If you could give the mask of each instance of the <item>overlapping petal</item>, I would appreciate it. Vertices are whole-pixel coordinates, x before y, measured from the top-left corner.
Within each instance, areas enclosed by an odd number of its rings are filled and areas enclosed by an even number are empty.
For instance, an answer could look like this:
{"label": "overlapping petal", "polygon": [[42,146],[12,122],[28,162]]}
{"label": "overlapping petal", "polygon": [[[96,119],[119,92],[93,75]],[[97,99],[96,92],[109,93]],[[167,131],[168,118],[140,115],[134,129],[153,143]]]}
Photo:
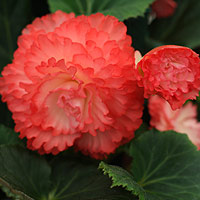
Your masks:
{"label": "overlapping petal", "polygon": [[69,14],[58,11],[54,14],[51,14],[35,20],[32,24],[27,26],[24,30],[18,41],[18,48],[15,53],[13,63],[6,66],[2,73],[3,77],[0,80],[0,92],[12,113],[16,124],[15,130],[20,133],[20,137],[28,139],[28,147],[33,150],[37,150],[41,153],[51,153],[56,154],[72,146],[79,150],[96,158],[101,158],[113,152],[120,145],[128,141],[134,137],[134,131],[140,126],[143,107],[143,90],[138,87],[134,72],[135,65],[134,50],[131,46],[131,40],[130,36],[126,35],[126,29],[125,25],[114,17],[109,16],[105,16],[99,13],[89,16],[80,16],[75,18],[73,13]]}
{"label": "overlapping petal", "polygon": [[154,49],[147,53],[140,61],[137,65],[137,75],[139,82],[138,82],[140,86],[144,87],[144,95],[146,99],[153,94],[157,94],[159,95],[168,101],[172,108],[174,110],[182,106],[186,100],[190,99],[194,99],[198,96],[200,88],[200,62],[199,55],[190,49],[186,47],[179,46],[173,45],[168,45],[164,46],[161,46]]}

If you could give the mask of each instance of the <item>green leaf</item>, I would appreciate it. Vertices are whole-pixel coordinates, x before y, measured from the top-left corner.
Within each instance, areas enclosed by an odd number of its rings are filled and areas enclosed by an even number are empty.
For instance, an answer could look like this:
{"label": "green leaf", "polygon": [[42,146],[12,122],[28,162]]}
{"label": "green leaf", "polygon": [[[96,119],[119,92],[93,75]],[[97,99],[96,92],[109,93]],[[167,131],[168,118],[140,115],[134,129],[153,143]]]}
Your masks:
{"label": "green leaf", "polygon": [[[3,185],[0,185],[0,189],[1,189],[3,193],[4,191],[4,196],[7,195],[5,196],[15,200],[22,200],[22,198],[26,200],[32,200],[34,199],[30,198],[24,194],[23,193],[17,194],[20,192],[13,190],[12,192],[12,189]],[[4,198],[3,200],[9,200],[8,198]]]}
{"label": "green leaf", "polygon": [[30,0],[25,0],[27,1],[21,0],[1,0],[0,3],[0,25],[1,23],[0,30],[0,72],[4,66],[8,63],[12,61],[12,55],[17,46],[17,38],[21,32],[21,31],[30,20],[30,12],[31,14],[30,5]]}
{"label": "green leaf", "polygon": [[102,199],[107,200],[128,200],[132,199],[132,195],[121,188],[110,189],[111,182],[109,179],[97,170],[96,165],[92,165],[87,162],[85,164],[65,158],[65,162],[60,159],[53,159],[51,166],[40,156],[26,149],[19,146],[5,145],[0,145],[0,185],[4,192],[6,192],[7,196],[11,197],[15,199],[34,200],[75,200],[79,199],[84,200],[98,200]]}
{"label": "green leaf", "polygon": [[83,1],[77,0],[48,0],[49,7],[51,12],[54,12],[58,10],[61,10],[67,13],[73,12],[78,15],[86,13],[85,12],[85,10],[82,3],[83,3]]}
{"label": "green leaf", "polygon": [[102,169],[104,173],[104,174],[108,174],[108,175],[112,180],[113,183],[112,183],[111,187],[120,186],[124,187],[126,190],[131,191],[133,195],[140,196],[138,197],[142,200],[145,200],[145,192],[141,186],[136,182],[135,181],[133,176],[127,171],[120,167],[112,165],[109,165],[103,162],[101,162],[99,166],[99,169]]}
{"label": "green leaf", "polygon": [[[130,171],[132,174],[119,167],[106,164],[102,162],[99,167],[114,180],[112,185],[107,176],[103,176],[96,168],[96,165],[80,160],[78,162],[64,156],[64,160],[58,157],[51,161],[51,167],[42,157],[19,146],[0,145],[0,184],[9,189],[7,193],[14,194],[16,199],[19,198],[27,200],[75,200],[79,199],[84,200],[124,200],[137,199],[135,195],[139,196],[139,200],[186,200],[190,199],[195,200],[200,200],[200,153],[192,143],[188,139],[186,135],[176,133],[172,131],[162,133],[154,130],[142,134],[130,143],[129,153],[133,158]],[[127,191],[115,186],[119,186],[126,187]],[[114,187],[111,190],[110,186]]]}
{"label": "green leaf", "polygon": [[23,144],[22,140],[18,138],[18,134],[11,129],[4,126],[5,125],[0,124],[0,145],[4,144],[8,145],[6,144],[10,145],[8,144],[19,144],[23,145]]}
{"label": "green leaf", "polygon": [[198,0],[177,0],[178,6],[173,16],[165,19],[159,19],[154,21],[150,27],[151,33],[151,37],[155,40],[160,41],[166,44],[176,44],[186,46],[191,48],[195,48],[200,46],[200,11],[199,13],[200,7],[200,1]]}
{"label": "green leaf", "polygon": [[143,187],[146,192],[148,200],[186,200],[190,199],[195,200],[200,200],[200,152],[196,148],[189,140],[186,135],[176,133],[172,131],[160,132],[153,130],[142,135],[135,140],[130,147],[130,154],[133,158],[131,170],[136,182]]}
{"label": "green leaf", "polygon": [[120,20],[124,20],[132,17],[134,18],[139,16],[143,16],[146,10],[149,6],[154,0],[116,0],[115,1],[111,0],[110,0],[105,7],[101,10],[99,11],[106,15],[112,15],[116,17]]}
{"label": "green leaf", "polygon": [[11,146],[1,145],[0,148],[0,184],[9,189],[9,191],[15,195],[15,197],[19,197],[26,200],[39,199],[43,199],[47,195],[49,184],[49,178],[51,170],[46,161],[39,156],[34,153],[27,150],[19,146]]}
{"label": "green leaf", "polygon": [[131,194],[127,192],[120,188],[116,188],[112,189],[110,187],[111,183],[109,179],[105,176],[104,176],[98,171],[96,167],[89,164],[83,164],[73,161],[67,160],[69,161],[56,161],[53,167],[52,179],[53,187],[52,191],[50,194],[50,196],[57,200],[79,200],[77,199],[86,200],[98,200],[102,199],[107,200],[128,200],[132,199]]}
{"label": "green leaf", "polygon": [[88,15],[92,13],[100,12],[106,15],[111,15],[116,17],[120,20],[124,20],[128,18],[133,17],[143,16],[146,10],[153,1],[154,0],[114,0],[116,1],[110,0],[103,0],[99,1],[91,0],[48,0],[51,12],[55,12],[57,10],[62,10],[65,12],[74,12],[78,15],[83,14],[88,14]]}
{"label": "green leaf", "polygon": [[186,135],[177,133],[172,131],[163,132],[159,132],[155,130],[152,130],[145,133],[133,140],[130,146],[129,153],[133,159],[130,170],[131,174],[120,167],[109,165],[101,162],[99,167],[111,178],[113,182],[112,187],[121,185],[127,190],[138,196],[140,200],[186,200],[190,199],[195,200],[200,200],[200,153],[194,145],[189,140]]}

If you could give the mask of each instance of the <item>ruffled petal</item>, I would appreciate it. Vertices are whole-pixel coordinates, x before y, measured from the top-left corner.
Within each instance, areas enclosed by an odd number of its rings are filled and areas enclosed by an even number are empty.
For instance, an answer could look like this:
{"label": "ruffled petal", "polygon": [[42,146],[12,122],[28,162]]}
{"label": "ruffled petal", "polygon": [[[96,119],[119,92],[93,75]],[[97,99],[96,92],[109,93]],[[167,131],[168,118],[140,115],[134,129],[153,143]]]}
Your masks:
{"label": "ruffled petal", "polygon": [[[3,101],[7,102],[9,108],[12,113],[16,125],[15,130],[20,133],[20,138],[27,138],[27,145],[29,149],[36,150],[41,154],[48,153],[56,154],[72,146],[95,158],[102,158],[115,151],[118,146],[131,140],[134,136],[134,131],[140,127],[143,108],[143,90],[137,86],[137,82],[134,72],[135,65],[134,50],[131,46],[131,37],[126,34],[126,26],[116,18],[98,13],[90,16],[83,16],[74,17],[74,13],[68,14],[58,11],[56,12],[34,20],[33,23],[27,26],[18,40],[18,48],[15,53],[13,63],[6,66],[2,73],[3,77],[0,78],[0,91]],[[194,78],[191,76],[190,81]]]}

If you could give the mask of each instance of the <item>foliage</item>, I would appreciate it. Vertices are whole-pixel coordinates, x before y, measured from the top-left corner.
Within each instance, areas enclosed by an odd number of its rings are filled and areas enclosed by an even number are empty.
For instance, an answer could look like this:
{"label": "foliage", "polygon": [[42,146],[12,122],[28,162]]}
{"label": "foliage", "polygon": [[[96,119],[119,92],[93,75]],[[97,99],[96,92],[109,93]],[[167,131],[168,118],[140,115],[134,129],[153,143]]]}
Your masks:
{"label": "foliage", "polygon": [[[68,200],[84,199],[82,200],[100,199],[102,198],[108,200],[128,200],[132,198],[130,194],[120,188],[116,189],[111,189],[109,179],[98,172],[96,165],[87,163],[81,163],[71,158],[66,159],[61,157],[55,158],[49,162],[43,157],[21,146],[12,144],[12,146],[8,141],[0,145],[0,184],[3,190],[7,195],[16,199],[20,199],[31,200],[35,199],[50,200],[60,200],[64,199]],[[7,129],[1,129],[1,135],[7,137]],[[13,142],[15,140],[15,136],[13,133],[12,135],[14,139],[10,138]]]}
{"label": "foliage", "polygon": [[200,14],[199,9],[200,5],[200,1],[192,0],[179,0],[177,1],[178,5],[177,9],[175,13],[172,17],[164,19],[156,20],[151,24],[150,29],[150,36],[155,40],[164,44],[176,44],[186,46],[192,48],[196,48],[200,46],[200,37],[199,39],[200,31]]}
{"label": "foliage", "polygon": [[196,200],[200,198],[200,152],[198,152],[196,148],[188,139],[186,135],[173,132],[174,131],[162,132],[152,130],[143,134],[139,137],[132,141],[128,151],[129,155],[133,158],[129,172],[120,167],[109,165],[103,162],[100,163],[99,168],[112,179],[113,182],[112,187],[121,186],[135,195],[139,196],[139,200],[153,200],[157,199],[162,200],[181,200],[194,199]]}
{"label": "foliage", "polygon": [[92,13],[100,12],[106,15],[111,15],[116,17],[120,20],[124,20],[133,17],[143,16],[145,11],[148,7],[153,1],[154,0],[131,0],[133,1],[127,0],[115,0],[113,3],[113,0],[103,0],[99,1],[91,0],[75,0],[77,1],[71,0],[48,0],[50,7],[50,9],[53,13],[57,10],[61,10],[65,12],[73,12],[77,14],[77,15],[84,14],[88,14],[88,15]]}
{"label": "foliage", "polygon": [[[147,101],[145,101],[145,106],[143,118],[144,124],[137,132],[135,138],[128,144],[120,148],[115,154],[108,157],[108,159],[101,162],[93,160],[77,153],[73,153],[69,150],[56,156],[49,155],[45,156],[41,156],[34,152],[28,150],[25,146],[25,141],[18,139],[18,133],[14,133],[11,114],[5,104],[1,102],[0,107],[1,114],[0,119],[0,199],[5,200],[11,199],[20,200],[102,200],[177,200],[200,200],[200,153],[185,135],[171,131],[165,132],[159,132],[155,130],[147,131],[149,124],[149,116],[147,108]],[[60,9],[66,12],[74,12],[77,16],[82,14],[89,15],[92,13],[100,12],[106,15],[112,15],[125,22],[127,28],[128,34],[132,36],[133,43],[133,47],[139,50],[144,54],[154,47],[166,44],[175,44],[187,46],[194,49],[198,54],[200,51],[200,0],[177,0],[178,6],[174,15],[165,19],[154,19],[151,23],[150,16],[151,10],[149,6],[154,0],[50,0],[46,1],[26,0],[0,0],[0,70],[2,71],[4,66],[12,62],[13,54],[17,47],[17,39],[23,28],[39,15],[45,15],[49,7],[49,12],[53,12]],[[200,116],[200,106],[199,101],[195,102],[198,106],[198,116]],[[45,9],[38,12],[40,6]]]}

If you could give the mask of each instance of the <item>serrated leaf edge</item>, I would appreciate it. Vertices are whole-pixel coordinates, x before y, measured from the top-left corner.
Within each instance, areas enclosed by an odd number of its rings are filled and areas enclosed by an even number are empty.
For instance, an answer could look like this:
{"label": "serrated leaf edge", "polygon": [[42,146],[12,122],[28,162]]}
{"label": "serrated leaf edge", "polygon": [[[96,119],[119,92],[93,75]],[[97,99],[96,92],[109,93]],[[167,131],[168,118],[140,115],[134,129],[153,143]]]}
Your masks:
{"label": "serrated leaf edge", "polygon": [[13,188],[8,182],[1,178],[0,179],[0,187],[3,186],[9,189],[9,190],[13,195],[17,195],[18,196],[22,198],[20,199],[27,200],[34,200],[34,199],[28,196],[24,193],[18,190]]}
{"label": "serrated leaf edge", "polygon": [[[110,174],[109,175],[109,170],[106,170],[105,167],[107,164],[102,161],[101,161],[99,165],[98,169],[102,170],[104,175],[108,175],[109,179],[110,177],[112,181],[112,185],[110,187],[112,188],[118,186],[120,186],[128,191],[129,191],[134,195],[138,196],[139,198],[139,200],[145,200],[146,198],[142,195],[135,191],[134,191],[128,187],[128,184],[126,183],[122,185],[123,184],[115,183],[117,182],[114,177]],[[143,189],[144,194],[145,196],[145,192]],[[115,167],[117,167],[116,165]]]}

